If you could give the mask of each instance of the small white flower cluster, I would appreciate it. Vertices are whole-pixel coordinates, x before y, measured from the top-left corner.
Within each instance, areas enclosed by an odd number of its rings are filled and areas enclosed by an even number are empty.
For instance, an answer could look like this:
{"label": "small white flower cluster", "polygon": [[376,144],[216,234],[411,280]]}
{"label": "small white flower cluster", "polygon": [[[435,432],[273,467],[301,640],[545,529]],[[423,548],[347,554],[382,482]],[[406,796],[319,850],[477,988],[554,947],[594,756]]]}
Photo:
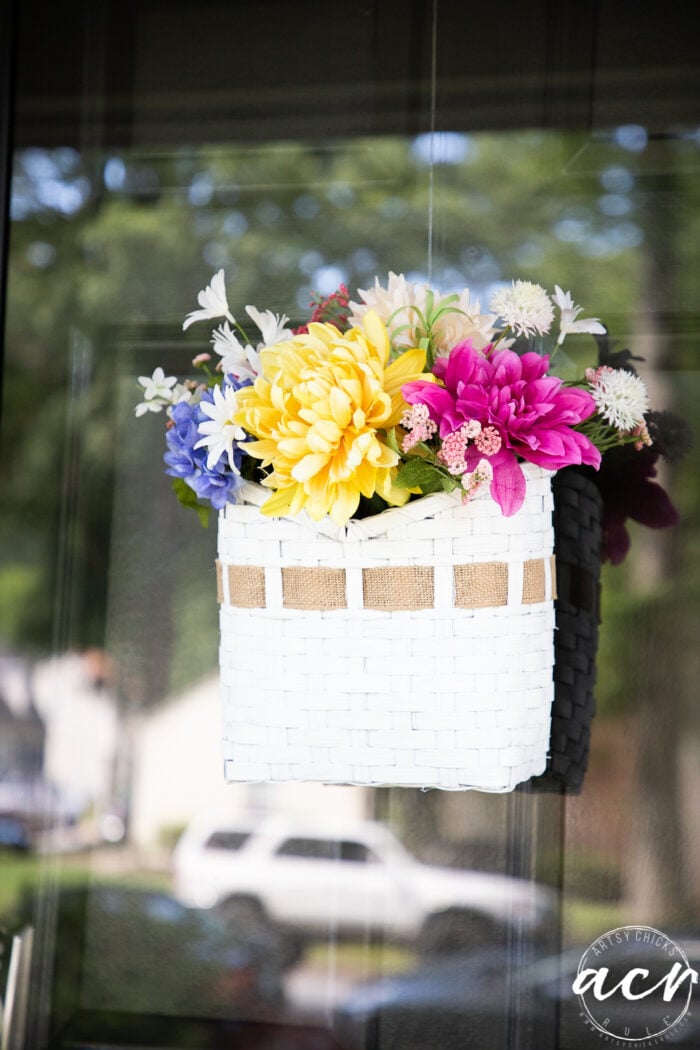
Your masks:
{"label": "small white flower cluster", "polygon": [[554,319],[554,311],[548,294],[541,286],[528,281],[514,280],[511,286],[498,289],[491,297],[490,307],[516,335],[544,334],[548,332]]}
{"label": "small white flower cluster", "polygon": [[638,376],[624,369],[615,369],[604,366],[597,369],[587,369],[585,376],[591,386],[591,390],[598,412],[605,421],[620,431],[626,433],[644,425],[644,417],[649,408],[648,394],[643,380]]}
{"label": "small white flower cluster", "polygon": [[160,366],[155,368],[152,377],[142,376],[138,378],[139,384],[144,388],[143,401],[136,405],[134,411],[137,418],[149,412],[157,413],[168,407],[183,401],[188,401],[192,399],[192,392],[186,385],[177,382],[176,377],[170,376],[166,377],[163,370]]}

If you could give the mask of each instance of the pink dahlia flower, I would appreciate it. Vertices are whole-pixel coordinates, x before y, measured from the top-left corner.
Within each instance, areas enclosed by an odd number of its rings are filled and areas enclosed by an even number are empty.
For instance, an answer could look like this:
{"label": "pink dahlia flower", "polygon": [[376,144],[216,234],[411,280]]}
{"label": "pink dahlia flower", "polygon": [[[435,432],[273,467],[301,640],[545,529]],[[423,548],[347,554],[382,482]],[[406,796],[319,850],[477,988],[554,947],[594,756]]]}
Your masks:
{"label": "pink dahlia flower", "polygon": [[[442,439],[473,419],[496,430],[501,439],[500,449],[487,458],[494,472],[490,492],[506,517],[516,513],[525,498],[526,483],[518,457],[548,469],[555,470],[574,464],[600,465],[600,452],[586,436],[572,428],[593,414],[596,407],[592,396],[582,389],[563,387],[560,379],[546,375],[550,358],[530,352],[521,356],[510,350],[478,352],[468,340],[454,348],[448,358],[438,358],[433,370],[444,386],[419,380],[403,385],[402,394],[407,403],[426,405]],[[469,445],[465,457],[468,469],[473,470],[485,454],[474,445]]]}

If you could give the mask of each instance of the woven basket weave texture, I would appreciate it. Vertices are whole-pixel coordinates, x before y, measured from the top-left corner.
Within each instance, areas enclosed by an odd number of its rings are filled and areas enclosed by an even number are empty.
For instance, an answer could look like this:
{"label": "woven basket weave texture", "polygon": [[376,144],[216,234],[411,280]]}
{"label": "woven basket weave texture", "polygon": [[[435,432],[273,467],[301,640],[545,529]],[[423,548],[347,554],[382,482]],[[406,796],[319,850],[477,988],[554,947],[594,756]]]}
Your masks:
{"label": "woven basket weave texture", "polygon": [[536,790],[577,794],[581,791],[588,762],[592,723],[595,713],[596,664],[599,630],[599,595],[601,570],[602,498],[591,470],[567,467],[553,478],[555,540],[557,584],[554,679],[555,683],[550,750],[546,772],[529,783]]}
{"label": "woven basket weave texture", "polygon": [[294,519],[266,518],[258,509],[268,493],[254,485],[243,490],[247,503],[228,506],[219,517],[220,664],[224,715],[223,751],[226,779],[238,781],[293,781],[505,791],[545,769],[553,694],[553,547],[551,473],[527,465],[527,499],[516,516],[505,518],[486,490],[464,506],[457,494],[435,494],[338,529],[327,519],[315,524],[303,514]]}

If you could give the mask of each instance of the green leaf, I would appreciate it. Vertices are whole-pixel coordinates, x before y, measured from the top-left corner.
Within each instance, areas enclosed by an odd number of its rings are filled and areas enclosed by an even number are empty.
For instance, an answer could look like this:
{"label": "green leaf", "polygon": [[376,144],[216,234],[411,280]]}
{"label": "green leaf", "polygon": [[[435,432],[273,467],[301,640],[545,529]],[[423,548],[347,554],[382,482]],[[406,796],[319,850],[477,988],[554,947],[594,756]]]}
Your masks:
{"label": "green leaf", "polygon": [[443,490],[443,479],[445,475],[439,468],[423,459],[414,458],[408,461],[401,467],[396,476],[394,483],[399,488],[414,488],[418,487],[425,493]]}
{"label": "green leaf", "polygon": [[172,487],[180,503],[185,507],[196,511],[203,527],[208,528],[211,508],[200,502],[195,493],[185,481],[181,478],[177,478],[173,480]]}
{"label": "green leaf", "polygon": [[436,472],[434,478],[421,484],[421,492],[425,495],[438,492],[445,491],[444,486],[445,479],[443,478]]}
{"label": "green leaf", "polygon": [[580,382],[580,378],[581,372],[579,368],[566,353],[559,349],[554,357],[549,369],[549,374],[576,385]]}
{"label": "green leaf", "polygon": [[399,307],[390,315],[386,322],[386,327],[394,332],[400,332],[414,325],[409,322],[397,328],[391,328],[393,320],[404,310],[410,314],[416,314],[421,325],[425,326],[425,319],[422,313],[418,307],[414,305],[407,304]]}
{"label": "green leaf", "polygon": [[207,507],[201,503],[197,503],[194,507],[198,515],[200,523],[204,528],[208,528],[209,526],[211,508]]}
{"label": "green leaf", "polygon": [[435,324],[443,315],[456,313],[467,317],[466,312],[459,308],[455,307],[446,306],[442,305],[431,318],[431,326]]}
{"label": "green leaf", "polygon": [[427,318],[431,328],[435,323],[444,313],[453,312],[463,312],[458,308],[451,305],[459,299],[459,295],[454,293],[439,302],[438,306],[433,305],[432,309],[427,314]]}
{"label": "green leaf", "polygon": [[435,463],[435,452],[425,442],[421,442],[411,448],[410,453],[412,458],[420,458],[424,460],[427,459],[433,464]]}
{"label": "green leaf", "polygon": [[442,474],[441,477],[442,487],[445,492],[451,492],[462,486],[460,482],[455,476]]}
{"label": "green leaf", "polygon": [[397,441],[395,428],[392,428],[386,432],[386,436],[385,443],[389,448],[399,454],[402,454]]}

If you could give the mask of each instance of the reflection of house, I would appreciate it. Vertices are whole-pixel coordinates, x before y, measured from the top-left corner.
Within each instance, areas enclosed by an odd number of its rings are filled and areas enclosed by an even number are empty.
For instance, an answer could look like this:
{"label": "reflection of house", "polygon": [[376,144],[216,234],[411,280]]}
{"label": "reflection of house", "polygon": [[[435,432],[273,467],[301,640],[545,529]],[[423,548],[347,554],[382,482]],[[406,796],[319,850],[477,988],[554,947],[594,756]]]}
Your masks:
{"label": "reflection of house", "polygon": [[249,785],[225,783],[220,749],[221,713],[218,691],[218,676],[213,676],[143,716],[132,728],[132,765],[133,773],[130,812],[130,832],[135,841],[143,845],[155,843],[162,831],[182,826],[196,813],[203,811],[233,814],[249,809],[304,813],[328,813],[340,816],[367,816],[368,794],[362,789],[306,784]]}
{"label": "reflection of house", "polygon": [[91,807],[98,809],[109,806],[112,800],[114,771],[120,731],[116,699],[104,685],[104,676],[95,663],[95,654],[81,654],[73,653],[42,662],[35,667],[32,680],[36,706],[46,727],[44,775],[61,793],[76,813]]}
{"label": "reflection of house", "polygon": [[44,762],[45,727],[35,705],[28,668],[21,659],[0,655],[0,780],[26,783],[41,778]]}

